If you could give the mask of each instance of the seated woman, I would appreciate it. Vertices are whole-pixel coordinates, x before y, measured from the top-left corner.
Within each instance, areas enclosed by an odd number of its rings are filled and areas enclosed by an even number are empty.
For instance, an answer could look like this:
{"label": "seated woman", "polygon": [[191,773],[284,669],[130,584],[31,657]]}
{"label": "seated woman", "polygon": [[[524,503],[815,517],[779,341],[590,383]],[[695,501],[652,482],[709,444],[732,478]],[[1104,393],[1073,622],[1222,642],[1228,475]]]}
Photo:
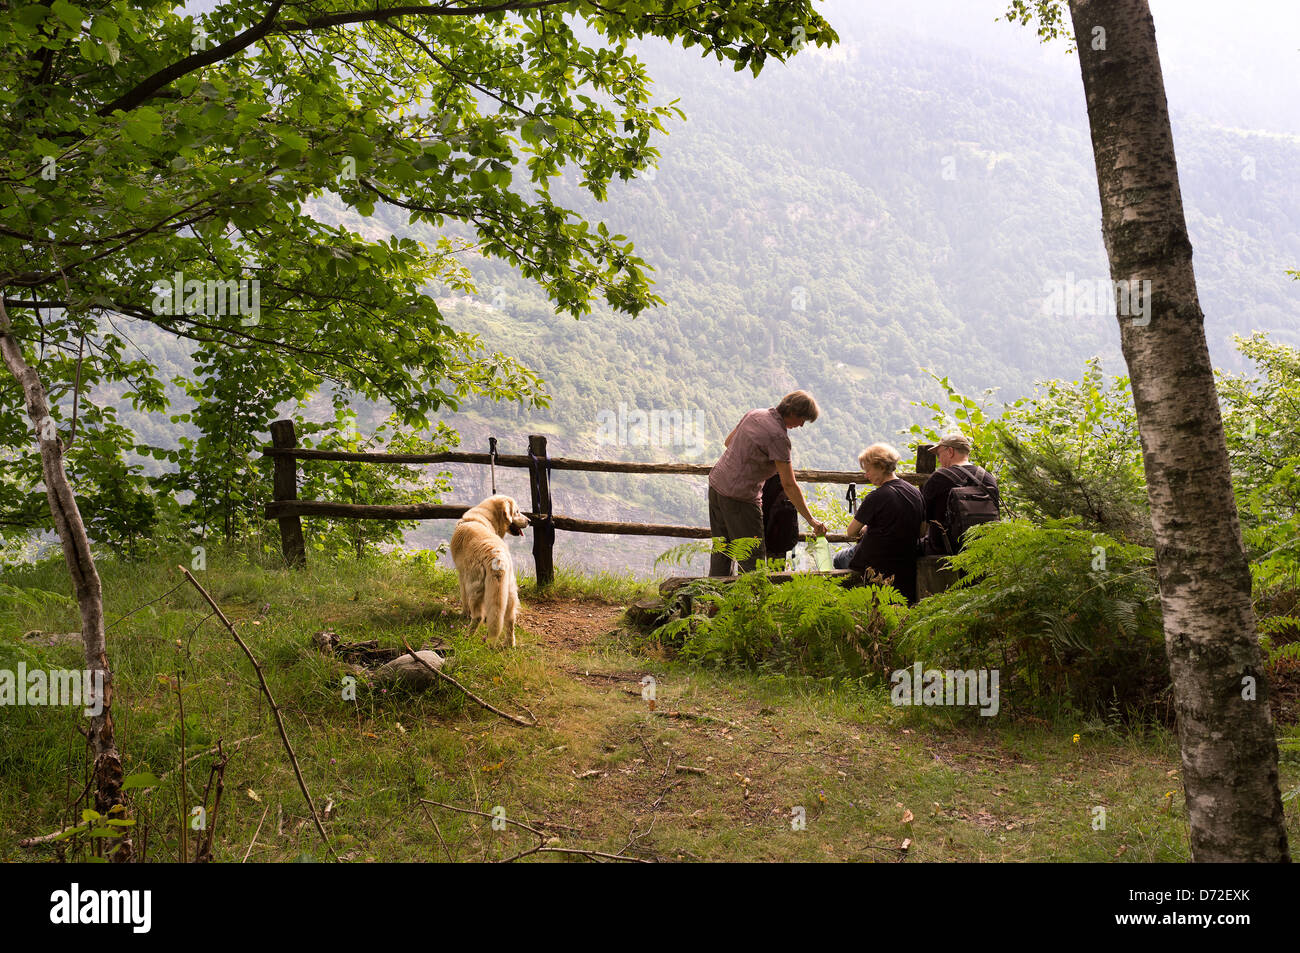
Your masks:
{"label": "seated woman", "polygon": [[835,557],[835,568],[849,568],[864,574],[868,568],[883,577],[892,578],[893,584],[913,605],[917,600],[916,577],[916,541],[925,514],[920,490],[895,475],[900,455],[891,445],[876,443],[862,451],[858,459],[861,469],[876,489],[866,495],[846,532],[851,538],[858,537],[858,544]]}

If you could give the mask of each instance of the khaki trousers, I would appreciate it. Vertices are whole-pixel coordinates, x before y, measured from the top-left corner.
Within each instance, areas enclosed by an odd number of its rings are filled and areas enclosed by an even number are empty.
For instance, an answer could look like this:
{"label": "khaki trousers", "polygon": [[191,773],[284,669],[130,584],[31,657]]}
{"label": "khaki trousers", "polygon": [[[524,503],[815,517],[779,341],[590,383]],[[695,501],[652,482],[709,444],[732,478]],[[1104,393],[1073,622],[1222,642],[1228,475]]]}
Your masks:
{"label": "khaki trousers", "polygon": [[[708,494],[710,529],[712,537],[724,537],[728,543],[741,539],[758,539],[758,546],[747,559],[739,562],[739,569],[741,573],[753,570],[759,558],[767,558],[764,543],[764,528],[761,509],[757,502],[739,500],[721,495],[711,485]],[[733,561],[726,553],[713,552],[710,558],[709,576],[727,576],[733,574]]]}

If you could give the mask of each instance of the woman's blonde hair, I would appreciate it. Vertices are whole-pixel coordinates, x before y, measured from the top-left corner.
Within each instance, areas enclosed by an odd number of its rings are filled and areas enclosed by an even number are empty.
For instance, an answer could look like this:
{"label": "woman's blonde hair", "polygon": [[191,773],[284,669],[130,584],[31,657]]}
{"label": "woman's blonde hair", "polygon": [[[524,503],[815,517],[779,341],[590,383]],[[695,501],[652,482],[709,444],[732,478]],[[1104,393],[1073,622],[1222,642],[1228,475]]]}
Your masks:
{"label": "woman's blonde hair", "polygon": [[859,466],[865,471],[869,464],[888,473],[894,473],[901,458],[899,452],[892,446],[886,443],[875,443],[862,451],[858,457]]}

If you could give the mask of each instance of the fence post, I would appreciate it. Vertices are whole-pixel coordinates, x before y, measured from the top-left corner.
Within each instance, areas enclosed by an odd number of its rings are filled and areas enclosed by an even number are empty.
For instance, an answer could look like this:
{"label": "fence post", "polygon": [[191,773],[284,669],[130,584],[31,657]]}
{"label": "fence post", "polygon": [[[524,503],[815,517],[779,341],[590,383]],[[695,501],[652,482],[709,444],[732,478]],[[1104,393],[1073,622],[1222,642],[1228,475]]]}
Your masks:
{"label": "fence post", "polygon": [[915,472],[919,474],[933,474],[936,469],[937,459],[935,450],[936,445],[925,443],[918,443],[917,450]]}
{"label": "fence post", "polygon": [[[300,518],[296,515],[278,517],[284,559],[288,565],[295,567],[306,565],[305,545]],[[273,498],[275,502],[293,501],[297,499],[297,460],[291,456],[276,454],[274,460]],[[270,425],[270,429],[273,447],[283,449],[296,449],[296,436],[294,422],[287,419],[275,421]]]}
{"label": "fence post", "polygon": [[533,552],[538,587],[551,586],[554,578],[553,553],[555,530],[551,517],[551,500],[547,465],[547,438],[541,435],[530,435],[528,445],[531,494],[531,510],[535,517],[533,521]]}

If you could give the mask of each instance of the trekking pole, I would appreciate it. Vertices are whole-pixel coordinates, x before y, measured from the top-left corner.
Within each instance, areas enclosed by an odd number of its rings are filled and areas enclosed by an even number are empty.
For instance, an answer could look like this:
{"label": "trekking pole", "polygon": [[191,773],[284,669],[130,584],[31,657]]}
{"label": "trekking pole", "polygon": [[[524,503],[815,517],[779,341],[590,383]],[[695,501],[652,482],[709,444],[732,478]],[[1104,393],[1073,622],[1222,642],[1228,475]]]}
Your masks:
{"label": "trekking pole", "polygon": [[497,455],[497,438],[493,437],[489,437],[490,468],[492,495],[496,495],[495,470],[495,463]]}
{"label": "trekking pole", "polygon": [[856,512],[856,485],[851,483],[846,493],[846,499],[850,517],[853,518]]}

